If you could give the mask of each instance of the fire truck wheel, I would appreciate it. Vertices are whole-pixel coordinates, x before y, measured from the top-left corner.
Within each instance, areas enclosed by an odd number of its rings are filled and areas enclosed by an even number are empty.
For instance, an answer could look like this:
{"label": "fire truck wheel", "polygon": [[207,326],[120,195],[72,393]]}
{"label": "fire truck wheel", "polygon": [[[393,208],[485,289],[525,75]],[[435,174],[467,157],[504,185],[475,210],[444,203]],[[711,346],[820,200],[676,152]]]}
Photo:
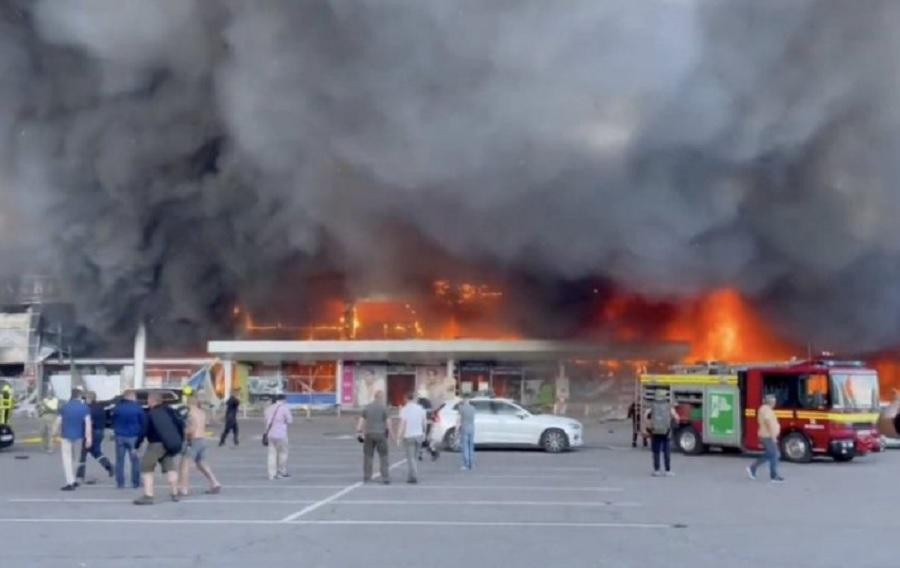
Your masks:
{"label": "fire truck wheel", "polygon": [[781,443],[781,452],[785,459],[790,462],[801,463],[809,463],[812,459],[812,449],[809,441],[807,437],[801,433],[797,432],[791,432],[782,438]]}
{"label": "fire truck wheel", "polygon": [[697,455],[704,453],[707,447],[703,444],[700,436],[696,429],[691,426],[685,426],[678,430],[676,434],[676,442],[677,446],[684,454]]}
{"label": "fire truck wheel", "polygon": [[565,451],[569,446],[569,441],[565,432],[559,429],[549,429],[542,434],[540,442],[542,448],[549,453],[559,453]]}

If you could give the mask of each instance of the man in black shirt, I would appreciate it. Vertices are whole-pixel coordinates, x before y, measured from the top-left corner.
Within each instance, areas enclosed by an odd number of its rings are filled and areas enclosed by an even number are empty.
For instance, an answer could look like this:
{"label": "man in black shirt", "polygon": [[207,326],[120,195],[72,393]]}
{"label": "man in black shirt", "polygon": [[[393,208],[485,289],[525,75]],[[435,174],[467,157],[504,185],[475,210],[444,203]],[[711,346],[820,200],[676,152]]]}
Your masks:
{"label": "man in black shirt", "polygon": [[157,393],[151,393],[148,398],[149,409],[146,414],[143,431],[147,441],[147,446],[141,461],[141,469],[144,492],[143,496],[133,501],[137,505],[150,505],[154,503],[154,474],[157,464],[160,465],[170,487],[170,494],[172,501],[178,501],[178,473],[174,459],[181,453],[184,441],[184,424],[176,411],[162,403],[161,396]]}
{"label": "man in black shirt", "polygon": [[238,437],[239,433],[237,419],[237,414],[240,403],[238,396],[239,391],[234,390],[226,402],[225,427],[221,435],[219,446],[224,446],[227,436],[230,431],[233,435],[233,440],[236,448],[239,442]]}
{"label": "man in black shirt", "polygon": [[87,456],[90,455],[94,457],[112,478],[114,471],[111,461],[102,453],[102,445],[106,423],[106,415],[105,404],[97,402],[97,394],[91,390],[86,393],[86,401],[89,405],[91,418],[92,430],[91,446],[86,446],[82,444],[78,469],[76,475],[76,482],[80,484],[85,484]]}

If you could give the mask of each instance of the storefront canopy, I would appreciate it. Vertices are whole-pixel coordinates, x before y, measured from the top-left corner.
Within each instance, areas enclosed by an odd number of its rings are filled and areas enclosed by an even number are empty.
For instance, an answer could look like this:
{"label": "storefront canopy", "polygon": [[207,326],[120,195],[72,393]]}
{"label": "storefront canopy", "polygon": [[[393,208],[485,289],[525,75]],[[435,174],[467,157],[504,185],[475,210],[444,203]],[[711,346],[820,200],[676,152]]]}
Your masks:
{"label": "storefront canopy", "polygon": [[208,343],[208,351],[211,356],[246,362],[317,361],[335,360],[352,361],[386,361],[402,363],[431,363],[449,360],[470,361],[486,360],[504,362],[549,361],[575,359],[601,359],[679,361],[687,354],[687,345],[675,342],[644,342],[638,343],[612,342],[571,342],[536,340],[348,340],[326,341],[248,341],[212,341]]}

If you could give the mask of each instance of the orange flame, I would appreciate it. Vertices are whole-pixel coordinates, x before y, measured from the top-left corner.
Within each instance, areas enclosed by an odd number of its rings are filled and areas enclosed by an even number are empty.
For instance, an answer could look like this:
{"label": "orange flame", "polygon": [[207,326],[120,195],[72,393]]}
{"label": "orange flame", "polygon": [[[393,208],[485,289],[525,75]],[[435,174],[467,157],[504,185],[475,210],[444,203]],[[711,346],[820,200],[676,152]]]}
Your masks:
{"label": "orange flame", "polygon": [[738,292],[732,289],[723,289],[714,292],[696,301],[687,303],[678,310],[676,316],[667,327],[664,334],[665,339],[690,342],[691,347],[688,360],[755,361],[785,359],[797,354],[797,348],[776,335]]}

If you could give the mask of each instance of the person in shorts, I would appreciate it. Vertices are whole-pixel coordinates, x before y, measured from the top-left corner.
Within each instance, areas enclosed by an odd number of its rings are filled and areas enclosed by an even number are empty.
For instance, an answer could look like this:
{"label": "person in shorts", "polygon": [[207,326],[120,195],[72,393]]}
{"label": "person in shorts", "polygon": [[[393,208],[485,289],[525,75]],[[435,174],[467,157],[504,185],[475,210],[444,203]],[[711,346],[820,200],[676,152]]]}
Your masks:
{"label": "person in shorts", "polygon": [[174,459],[181,453],[184,439],[184,426],[174,409],[162,403],[161,396],[153,391],[148,398],[148,410],[144,429],[147,445],[145,452],[141,460],[141,474],[143,485],[143,495],[133,502],[137,505],[150,505],[154,503],[154,471],[158,464],[165,475],[170,488],[170,496],[172,501],[178,502],[178,473]]}
{"label": "person in shorts", "polygon": [[182,497],[190,494],[189,481],[190,464],[192,460],[198,470],[209,482],[209,487],[205,493],[210,494],[218,494],[221,490],[221,486],[207,463],[205,454],[208,447],[208,443],[205,437],[207,418],[205,411],[201,407],[199,397],[193,395],[188,398],[188,414],[185,435],[186,442],[180,459],[179,472],[179,493]]}

